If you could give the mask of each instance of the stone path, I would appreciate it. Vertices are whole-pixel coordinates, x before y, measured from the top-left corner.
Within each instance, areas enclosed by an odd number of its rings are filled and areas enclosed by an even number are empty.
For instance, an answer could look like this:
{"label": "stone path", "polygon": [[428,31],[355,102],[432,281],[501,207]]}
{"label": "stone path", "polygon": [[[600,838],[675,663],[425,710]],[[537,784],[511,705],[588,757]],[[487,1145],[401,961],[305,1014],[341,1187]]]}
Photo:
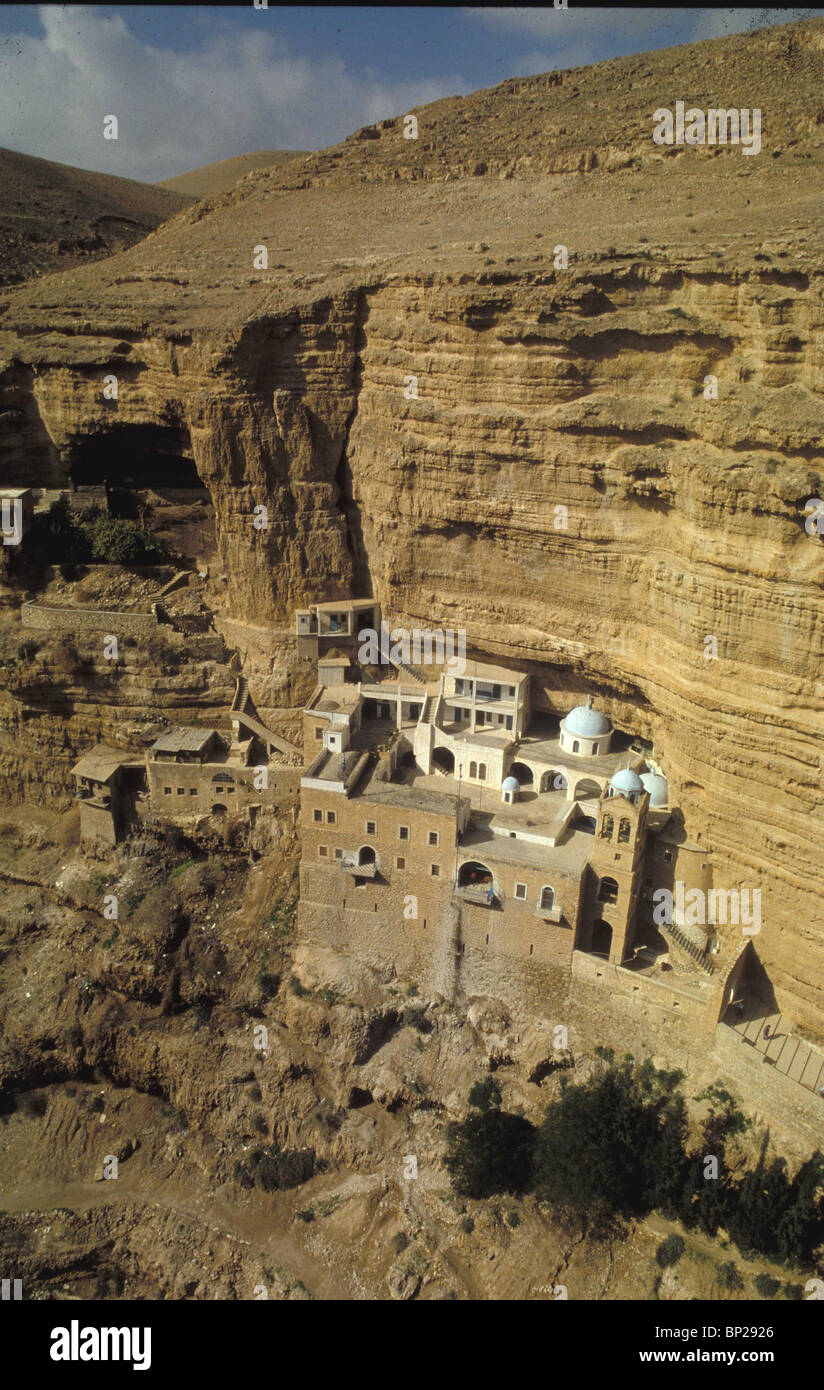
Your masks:
{"label": "stone path", "polygon": [[723,1021],[734,1030],[745,1044],[752,1047],[761,1054],[765,1063],[774,1067],[776,1071],[810,1091],[818,1093],[824,1085],[824,1053],[791,1033],[781,1014],[765,1012],[767,1006],[756,1000],[747,1000],[741,1016],[734,1007],[727,1010]]}

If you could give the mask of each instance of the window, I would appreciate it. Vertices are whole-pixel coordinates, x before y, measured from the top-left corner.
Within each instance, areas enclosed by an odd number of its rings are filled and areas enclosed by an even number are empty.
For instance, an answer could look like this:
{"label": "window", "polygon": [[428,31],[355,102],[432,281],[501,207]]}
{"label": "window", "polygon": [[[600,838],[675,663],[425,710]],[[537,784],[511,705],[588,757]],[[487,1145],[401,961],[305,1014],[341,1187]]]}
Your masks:
{"label": "window", "polygon": [[313,819],[315,823],[320,823],[323,819],[323,813],[321,809],[315,808],[313,812]]}
{"label": "window", "polygon": [[513,686],[507,686],[507,696],[510,698],[514,698],[516,693],[516,688]]}
{"label": "window", "polygon": [[197,788],[190,788],[190,796],[196,796],[197,794]]}
{"label": "window", "polygon": [[406,866],[406,861],[404,857],[396,857],[396,868],[399,870],[404,870]]}
{"label": "window", "polygon": [[170,795],[172,791],[171,787],[164,787],[164,795]]}
{"label": "window", "polygon": [[513,721],[512,716],[506,716],[506,728],[511,731],[513,727]]}
{"label": "window", "polygon": [[336,824],[336,811],[327,811],[326,816],[326,820],[328,824]]}
{"label": "window", "polygon": [[184,796],[185,794],[185,788],[181,787],[177,787],[177,792],[178,796]]}
{"label": "window", "polygon": [[233,794],[235,791],[235,785],[227,785],[224,790],[225,790],[226,794]]}
{"label": "window", "polygon": [[487,765],[480,762],[478,770],[478,777],[480,781],[486,780],[487,770]]}
{"label": "window", "polygon": [[439,832],[430,831],[428,835],[428,843],[430,846],[437,847],[439,846]]}
{"label": "window", "polygon": [[573,741],[572,749],[573,753],[577,753],[580,748],[580,744],[578,740]]}
{"label": "window", "polygon": [[342,848],[335,848],[334,853],[334,858],[339,861],[343,856],[343,852]]}
{"label": "window", "polygon": [[601,835],[602,838],[612,839],[614,828],[613,816],[606,814],[603,817]]}
{"label": "window", "polygon": [[410,836],[409,831],[409,827],[404,825],[398,826],[398,838],[403,841],[409,841]]}
{"label": "window", "polygon": [[321,741],[323,737],[324,730],[322,726],[316,726],[314,731],[315,741]]}
{"label": "window", "polygon": [[374,836],[377,834],[376,822],[369,820],[367,820],[365,824],[365,831],[367,835]]}
{"label": "window", "polygon": [[620,861],[622,856],[620,852],[616,852],[614,856],[615,861]]}
{"label": "window", "polygon": [[555,897],[554,890],[551,886],[544,886],[541,891],[540,902],[540,910],[545,911],[550,910],[554,905],[554,901]]}
{"label": "window", "polygon": [[477,776],[477,763],[471,760],[469,768],[469,777],[474,780]]}
{"label": "window", "polygon": [[619,824],[618,843],[628,843],[630,839],[631,825],[628,818],[621,818]]}
{"label": "window", "polygon": [[604,903],[616,903],[618,896],[618,884],[612,877],[604,877],[600,882],[598,893],[598,901]]}
{"label": "window", "polygon": [[440,876],[440,865],[434,863],[430,865],[430,872],[431,876],[436,877]]}
{"label": "window", "polygon": [[592,756],[597,755],[599,746],[598,742],[594,742],[592,746]]}
{"label": "window", "polygon": [[324,845],[318,846],[318,853],[319,857],[328,857],[328,847]]}
{"label": "window", "polygon": [[514,892],[515,898],[519,900],[525,900],[527,896],[527,884],[522,882],[516,882]]}

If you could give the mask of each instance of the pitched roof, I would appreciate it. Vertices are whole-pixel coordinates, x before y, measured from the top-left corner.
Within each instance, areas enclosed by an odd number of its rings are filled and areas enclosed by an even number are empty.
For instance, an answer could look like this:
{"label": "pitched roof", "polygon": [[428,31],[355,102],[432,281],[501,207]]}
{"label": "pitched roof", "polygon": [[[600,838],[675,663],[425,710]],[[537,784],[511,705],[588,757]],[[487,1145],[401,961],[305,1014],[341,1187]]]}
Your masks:
{"label": "pitched roof", "polygon": [[209,741],[218,731],[211,729],[206,729],[195,726],[174,726],[162,735],[151,745],[151,751],[174,752],[182,751],[193,752],[200,752],[205,748]]}
{"label": "pitched roof", "polygon": [[72,769],[72,775],[79,777],[84,777],[101,782],[107,782],[124,761],[125,755],[103,744],[98,744],[82,757]]}

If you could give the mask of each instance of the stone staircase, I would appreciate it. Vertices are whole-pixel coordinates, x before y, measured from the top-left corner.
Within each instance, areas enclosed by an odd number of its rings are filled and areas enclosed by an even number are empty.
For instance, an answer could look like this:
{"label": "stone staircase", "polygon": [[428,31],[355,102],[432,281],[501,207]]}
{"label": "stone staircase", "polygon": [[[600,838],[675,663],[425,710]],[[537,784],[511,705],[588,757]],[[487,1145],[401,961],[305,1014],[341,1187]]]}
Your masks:
{"label": "stone staircase", "polygon": [[710,977],[714,974],[715,967],[702,950],[674,924],[661,923],[661,928],[678,947],[682,951],[688,955],[694,964]]}
{"label": "stone staircase", "polygon": [[807,1090],[819,1095],[824,1087],[824,1052],[791,1033],[781,1014],[767,1011],[767,1007],[756,998],[745,1001],[743,1012],[733,1006],[727,1009],[723,1021],[739,1038],[743,1043],[761,1055],[763,1062]]}
{"label": "stone staircase", "polygon": [[303,759],[302,750],[267,728],[260,719],[251,696],[247,679],[239,674],[230,712],[232,717],[256,734],[271,748],[273,747],[284,753],[296,755]]}

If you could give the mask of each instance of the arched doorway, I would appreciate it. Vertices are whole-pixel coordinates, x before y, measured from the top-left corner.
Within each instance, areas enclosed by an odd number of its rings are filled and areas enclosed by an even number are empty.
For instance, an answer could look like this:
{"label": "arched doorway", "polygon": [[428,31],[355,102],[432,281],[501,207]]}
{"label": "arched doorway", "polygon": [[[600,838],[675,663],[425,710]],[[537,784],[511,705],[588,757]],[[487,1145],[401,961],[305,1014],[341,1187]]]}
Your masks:
{"label": "arched doorway", "polygon": [[227,808],[225,804],[221,803],[216,803],[212,805],[211,811],[212,815],[220,817],[221,816],[225,816],[227,812]]}
{"label": "arched doorway", "polygon": [[559,791],[564,792],[568,791],[569,784],[565,773],[558,769],[552,769],[542,774],[540,782],[540,792],[553,791]]}
{"label": "arched doorway", "polygon": [[514,776],[518,781],[521,788],[532,785],[534,780],[532,769],[522,762],[513,762],[509,769],[508,775]]}
{"label": "arched doorway", "polygon": [[400,766],[409,769],[413,769],[417,766],[414,752],[410,750],[403,754],[400,759]]}
{"label": "arched doorway", "polygon": [[585,815],[579,815],[575,821],[575,829],[587,834],[595,835],[596,827],[596,817]]}
{"label": "arched doorway", "polygon": [[458,887],[491,887],[493,882],[493,876],[488,867],[477,861],[468,861],[460,866],[458,880]]}
{"label": "arched doorway", "polygon": [[443,773],[449,775],[453,773],[455,764],[454,755],[448,748],[440,747],[435,749],[432,756],[432,760],[434,768]]}
{"label": "arched doorway", "polygon": [[376,863],[376,854],[374,848],[370,846],[363,846],[359,849],[358,856],[358,866],[373,865]]}
{"label": "arched doorway", "polygon": [[591,945],[591,953],[609,956],[611,948],[612,936],[612,928],[604,919],[598,919],[593,923]]}
{"label": "arched doorway", "polygon": [[574,790],[574,797],[578,800],[583,800],[601,797],[601,787],[599,783],[591,778],[583,778],[576,783]]}

